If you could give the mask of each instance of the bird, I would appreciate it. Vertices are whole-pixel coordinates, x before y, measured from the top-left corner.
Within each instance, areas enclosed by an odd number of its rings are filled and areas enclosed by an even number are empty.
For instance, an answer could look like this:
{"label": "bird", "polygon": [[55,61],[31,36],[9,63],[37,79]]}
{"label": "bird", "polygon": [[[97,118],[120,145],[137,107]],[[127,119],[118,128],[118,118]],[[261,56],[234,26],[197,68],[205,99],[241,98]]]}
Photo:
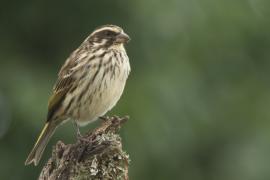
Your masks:
{"label": "bird", "polygon": [[77,128],[77,132],[79,135],[79,126],[84,126],[98,119],[103,116],[116,105],[122,94],[131,69],[128,56],[125,49],[125,45],[130,41],[130,37],[124,32],[122,28],[116,25],[107,24],[97,28],[85,39],[77,49],[72,52],[60,69],[57,80],[54,84],[52,94],[48,102],[48,111],[46,121],[44,126],[25,162],[25,166],[32,163],[37,166],[41,158],[45,148],[56,129],[60,125],[68,121],[73,121]]}

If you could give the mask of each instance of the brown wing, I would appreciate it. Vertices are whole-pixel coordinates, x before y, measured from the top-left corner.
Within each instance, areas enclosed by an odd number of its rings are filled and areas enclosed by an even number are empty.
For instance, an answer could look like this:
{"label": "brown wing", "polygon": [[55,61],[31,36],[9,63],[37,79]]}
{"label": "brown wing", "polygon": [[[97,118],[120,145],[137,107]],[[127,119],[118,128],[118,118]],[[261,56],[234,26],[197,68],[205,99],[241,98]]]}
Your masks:
{"label": "brown wing", "polygon": [[71,70],[76,64],[75,59],[68,59],[61,69],[58,75],[58,79],[55,84],[53,89],[53,93],[50,98],[48,104],[48,108],[47,121],[50,121],[53,117],[55,113],[59,108],[65,97],[67,93],[72,86],[74,82],[73,74]]}

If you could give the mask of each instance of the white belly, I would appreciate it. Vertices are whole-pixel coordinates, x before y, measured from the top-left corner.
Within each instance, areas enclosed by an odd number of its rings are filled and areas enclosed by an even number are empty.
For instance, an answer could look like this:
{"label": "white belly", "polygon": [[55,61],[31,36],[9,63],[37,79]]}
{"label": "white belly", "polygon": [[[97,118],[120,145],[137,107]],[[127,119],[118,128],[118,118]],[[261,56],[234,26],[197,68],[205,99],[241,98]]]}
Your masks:
{"label": "white belly", "polygon": [[112,79],[112,74],[110,73],[104,76],[103,80],[101,81],[103,74],[102,69],[97,75],[96,80],[93,84],[91,88],[89,88],[88,94],[82,98],[82,103],[85,103],[77,110],[80,116],[76,119],[79,125],[83,126],[95,120],[113,108],[120,98],[123,92],[125,85],[130,69],[129,62],[127,58],[120,66],[115,68],[115,74]]}
{"label": "white belly", "polygon": [[80,109],[80,117],[81,118],[77,119],[79,125],[83,126],[95,120],[101,116],[102,116],[107,112],[113,108],[120,98],[123,92],[125,84],[125,81],[122,81],[116,80],[112,82],[108,86],[102,93],[101,96],[99,93],[93,96],[91,103],[86,103],[88,104],[82,108],[84,109]]}

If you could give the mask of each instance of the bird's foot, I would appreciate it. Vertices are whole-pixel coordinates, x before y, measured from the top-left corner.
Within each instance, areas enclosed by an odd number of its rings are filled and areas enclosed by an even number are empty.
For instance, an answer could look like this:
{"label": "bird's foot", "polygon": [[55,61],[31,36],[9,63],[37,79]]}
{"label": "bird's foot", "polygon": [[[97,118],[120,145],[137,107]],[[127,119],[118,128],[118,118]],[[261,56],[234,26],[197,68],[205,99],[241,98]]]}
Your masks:
{"label": "bird's foot", "polygon": [[80,131],[79,132],[79,127],[77,130],[77,139],[82,142],[87,142],[90,140],[88,139],[82,135]]}
{"label": "bird's foot", "polygon": [[116,115],[112,116],[112,122],[119,122],[120,120],[121,124],[122,124],[126,122],[129,118],[129,116],[126,116],[122,117],[122,118]]}
{"label": "bird's foot", "polygon": [[108,121],[106,120],[110,119],[109,116],[101,116],[98,118],[104,121]]}

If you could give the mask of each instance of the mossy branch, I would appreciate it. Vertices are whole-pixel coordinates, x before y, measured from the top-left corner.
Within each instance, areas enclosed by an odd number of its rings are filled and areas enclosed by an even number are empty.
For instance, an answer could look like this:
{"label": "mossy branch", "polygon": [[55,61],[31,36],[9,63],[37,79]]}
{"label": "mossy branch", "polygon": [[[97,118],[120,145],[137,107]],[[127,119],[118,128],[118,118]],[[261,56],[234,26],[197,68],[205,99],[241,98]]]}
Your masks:
{"label": "mossy branch", "polygon": [[52,156],[47,163],[43,168],[40,175],[39,180],[64,180],[68,179],[73,180],[78,180],[91,179],[95,180],[102,179],[111,179],[128,180],[128,174],[129,156],[122,150],[122,146],[121,139],[118,133],[122,124],[128,119],[127,117],[121,118],[113,116],[115,117],[106,117],[101,125],[93,131],[88,133],[84,136],[78,139],[75,144],[70,144],[66,145],[60,141],[53,147],[53,151]]}

